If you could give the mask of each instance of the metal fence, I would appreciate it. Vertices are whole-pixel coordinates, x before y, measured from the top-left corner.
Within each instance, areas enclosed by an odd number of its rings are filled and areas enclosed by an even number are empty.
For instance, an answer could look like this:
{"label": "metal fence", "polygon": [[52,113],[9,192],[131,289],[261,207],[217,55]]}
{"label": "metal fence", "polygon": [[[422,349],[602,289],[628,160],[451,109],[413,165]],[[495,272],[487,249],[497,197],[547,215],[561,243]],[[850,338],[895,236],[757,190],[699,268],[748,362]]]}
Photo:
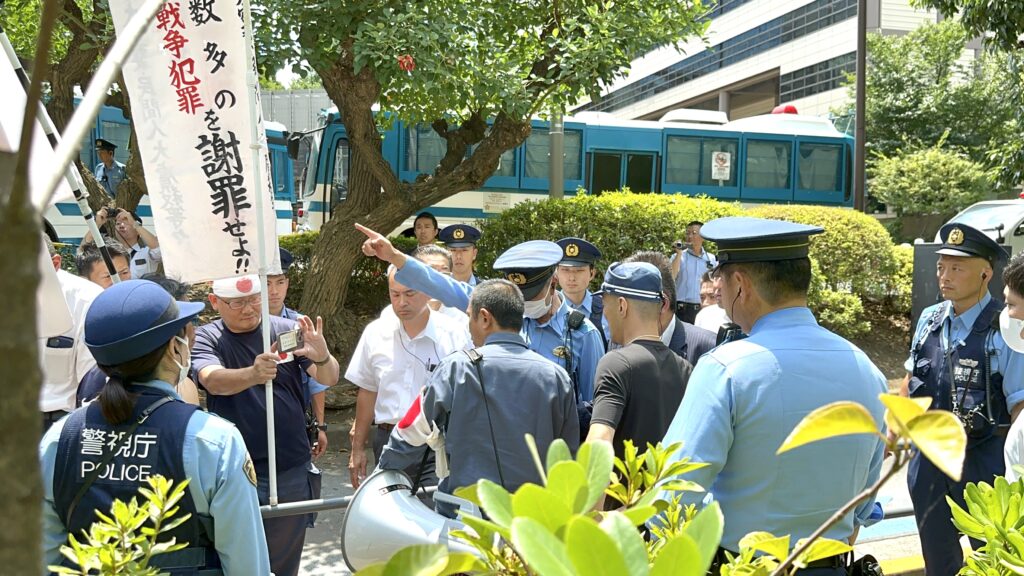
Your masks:
{"label": "metal fence", "polygon": [[261,100],[265,119],[283,123],[289,131],[296,132],[309,130],[318,126],[317,118],[321,110],[335,106],[324,89],[306,89],[302,90],[261,91]]}

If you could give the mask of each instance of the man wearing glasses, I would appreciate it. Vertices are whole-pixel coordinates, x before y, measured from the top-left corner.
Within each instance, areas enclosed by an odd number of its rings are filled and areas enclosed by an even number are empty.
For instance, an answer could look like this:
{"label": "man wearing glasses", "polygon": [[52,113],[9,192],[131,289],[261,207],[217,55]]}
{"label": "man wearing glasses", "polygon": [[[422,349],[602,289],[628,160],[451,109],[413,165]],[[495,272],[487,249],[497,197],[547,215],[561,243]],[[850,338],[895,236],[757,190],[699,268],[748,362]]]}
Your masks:
{"label": "man wearing glasses", "polygon": [[700,290],[702,276],[717,264],[715,256],[705,251],[701,234],[702,222],[694,220],[687,224],[685,231],[685,241],[676,241],[673,246],[675,253],[670,262],[671,271],[676,284],[677,301],[676,306],[676,315],[681,321],[693,324],[697,314],[701,308],[701,301]]}
{"label": "man wearing glasses", "polygon": [[[209,301],[222,318],[197,329],[192,355],[192,365],[199,378],[199,383],[208,393],[208,409],[236,424],[241,433],[254,463],[258,497],[261,505],[269,504],[269,468],[264,383],[273,379],[277,485],[279,501],[283,503],[310,499],[311,489],[307,471],[310,463],[310,445],[306,430],[305,408],[311,400],[303,373],[327,386],[335,384],[339,377],[339,365],[331,354],[323,335],[323,321],[303,316],[297,321],[270,315],[271,342],[276,342],[278,335],[299,329],[302,335],[302,345],[289,354],[277,354],[276,343],[270,353],[263,352],[260,282],[256,275],[214,281]],[[305,514],[264,520],[272,571],[278,575],[294,576],[298,573],[307,522]]]}

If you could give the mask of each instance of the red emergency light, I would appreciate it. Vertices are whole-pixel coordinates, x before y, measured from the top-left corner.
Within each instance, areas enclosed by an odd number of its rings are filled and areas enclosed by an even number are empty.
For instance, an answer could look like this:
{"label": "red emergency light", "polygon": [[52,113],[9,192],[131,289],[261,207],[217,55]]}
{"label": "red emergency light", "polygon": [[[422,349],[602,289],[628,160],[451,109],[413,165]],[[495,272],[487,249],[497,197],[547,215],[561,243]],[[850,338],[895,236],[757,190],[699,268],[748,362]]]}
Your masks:
{"label": "red emergency light", "polygon": [[798,114],[798,110],[794,105],[790,104],[786,104],[782,105],[779,105],[773,108],[771,114]]}

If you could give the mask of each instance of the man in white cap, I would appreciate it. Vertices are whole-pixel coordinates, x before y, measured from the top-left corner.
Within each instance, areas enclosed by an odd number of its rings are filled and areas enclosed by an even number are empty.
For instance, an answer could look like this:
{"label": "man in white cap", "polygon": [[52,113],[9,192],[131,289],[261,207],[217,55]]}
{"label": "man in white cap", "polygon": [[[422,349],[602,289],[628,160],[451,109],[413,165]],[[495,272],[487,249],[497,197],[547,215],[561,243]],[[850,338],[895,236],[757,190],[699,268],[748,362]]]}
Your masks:
{"label": "man in white cap", "polygon": [[[208,391],[208,409],[233,422],[241,433],[252,457],[258,482],[257,490],[261,506],[269,503],[269,468],[264,383],[273,379],[278,501],[282,503],[310,499],[311,493],[308,472],[311,455],[305,424],[305,408],[310,402],[309,391],[302,372],[329,387],[339,379],[339,365],[331,354],[323,335],[323,321],[303,316],[297,321],[270,315],[272,352],[264,353],[262,339],[261,288],[258,276],[252,275],[215,281],[209,300],[221,318],[198,329],[192,353],[192,365],[202,387]],[[272,568],[277,576],[294,576],[298,573],[307,522],[305,514],[263,520]],[[298,330],[302,336],[302,345],[289,353],[278,354],[276,343],[278,336]]]}

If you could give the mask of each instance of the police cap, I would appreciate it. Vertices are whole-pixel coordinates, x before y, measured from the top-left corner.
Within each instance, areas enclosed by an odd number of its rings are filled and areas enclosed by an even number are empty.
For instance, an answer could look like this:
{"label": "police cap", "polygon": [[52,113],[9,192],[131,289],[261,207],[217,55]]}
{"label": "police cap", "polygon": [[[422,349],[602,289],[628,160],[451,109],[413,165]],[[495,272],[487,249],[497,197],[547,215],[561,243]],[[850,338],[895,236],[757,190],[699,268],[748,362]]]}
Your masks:
{"label": "police cap", "polygon": [[438,239],[450,248],[461,248],[474,246],[481,236],[481,232],[475,227],[464,224],[454,224],[444,228],[439,232]]}
{"label": "police cap", "polygon": [[644,262],[634,262],[620,263],[616,262],[607,269],[600,293],[607,293],[629,299],[660,302],[664,299],[661,291],[662,281],[661,273],[654,265]]}
{"label": "police cap", "polygon": [[939,234],[942,244],[936,252],[942,255],[965,257],[976,257],[985,259],[991,263],[1006,258],[1006,253],[999,244],[985,233],[973,227],[958,223],[948,223],[941,228]]}
{"label": "police cap", "polygon": [[809,253],[810,236],[824,232],[821,227],[776,220],[745,217],[726,217],[713,220],[704,225],[701,230],[701,237],[716,243],[718,248],[717,257],[719,264],[750,262],[767,262],[793,260],[807,257]]}
{"label": "police cap", "polygon": [[572,237],[560,239],[556,242],[563,251],[563,255],[560,265],[567,266],[591,266],[595,264],[597,260],[601,258],[601,252],[595,245],[583,239]]}
{"label": "police cap", "polygon": [[113,152],[117,147],[116,145],[109,141],[101,138],[95,140],[95,147],[97,150],[101,150]]}
{"label": "police cap", "polygon": [[293,255],[288,250],[279,247],[279,256],[280,262],[281,274],[286,274],[294,260]]}
{"label": "police cap", "polygon": [[85,342],[97,363],[106,366],[118,365],[141,357],[155,350],[169,341],[206,307],[203,303],[176,302],[170,294],[159,285],[147,280],[129,280],[115,284],[98,295],[89,308],[84,325]]}
{"label": "police cap", "polygon": [[494,263],[493,268],[501,272],[503,277],[516,285],[522,292],[525,300],[532,300],[548,285],[556,267],[562,257],[562,249],[553,242],[542,240],[534,240],[521,243],[510,248],[500,255]]}

